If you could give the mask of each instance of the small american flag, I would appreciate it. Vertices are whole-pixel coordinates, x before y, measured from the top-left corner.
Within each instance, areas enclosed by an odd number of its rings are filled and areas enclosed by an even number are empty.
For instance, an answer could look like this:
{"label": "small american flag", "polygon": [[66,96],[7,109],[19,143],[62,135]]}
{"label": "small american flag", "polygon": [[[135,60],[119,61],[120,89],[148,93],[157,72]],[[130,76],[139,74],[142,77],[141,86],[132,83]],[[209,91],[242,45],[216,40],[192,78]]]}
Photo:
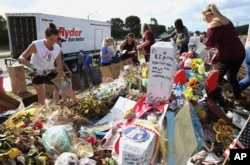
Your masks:
{"label": "small american flag", "polygon": [[[230,149],[232,149],[236,147],[239,149],[243,149],[248,148],[249,150],[249,140],[250,136],[249,138],[250,121],[250,114],[247,120],[239,133],[238,137],[235,139],[233,141],[224,152],[223,155],[225,157],[225,161],[224,159],[223,165],[226,163],[229,157],[230,153]],[[246,139],[248,140],[243,140]]]}
{"label": "small american flag", "polygon": [[227,148],[224,152],[223,155],[223,156],[227,158],[228,156],[229,158],[230,153],[230,149],[244,149],[245,148],[243,144],[238,140],[237,139],[236,137],[232,142]]}
{"label": "small american flag", "polygon": [[238,136],[240,137],[236,138],[235,138],[225,151],[224,150],[223,156],[227,158],[229,157],[230,153],[230,149],[250,149],[250,116],[249,116],[246,122],[243,127]]}
{"label": "small american flag", "polygon": [[248,122],[240,137],[239,138],[239,139],[246,149],[250,149],[250,122]]}

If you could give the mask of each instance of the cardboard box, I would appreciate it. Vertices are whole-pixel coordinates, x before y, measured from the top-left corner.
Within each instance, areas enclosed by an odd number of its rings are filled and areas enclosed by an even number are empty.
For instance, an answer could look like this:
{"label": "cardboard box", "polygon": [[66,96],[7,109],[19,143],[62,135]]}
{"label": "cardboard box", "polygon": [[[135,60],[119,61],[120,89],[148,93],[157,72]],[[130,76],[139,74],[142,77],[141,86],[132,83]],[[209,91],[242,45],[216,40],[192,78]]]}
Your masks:
{"label": "cardboard box", "polygon": [[[119,145],[119,152],[118,163],[123,165],[136,164],[143,164],[147,165],[151,164],[154,154],[154,149],[156,145],[156,136],[153,132],[145,130],[145,135],[146,137],[146,133],[148,134],[147,137],[148,136],[146,140],[142,141],[134,140],[132,140],[126,137],[126,135],[123,135],[120,140]],[[135,138],[141,136],[141,137],[144,136],[143,132],[144,134],[143,128],[140,128],[138,127],[134,129],[140,129],[138,130],[134,130],[128,133],[129,134]],[[126,130],[127,129],[123,130],[126,131]]]}
{"label": "cardboard box", "polygon": [[122,62],[124,66],[127,65],[133,65],[133,61],[132,58],[129,58],[123,61]]}
{"label": "cardboard box", "polygon": [[2,112],[14,109],[16,109],[20,106],[20,102],[17,100],[6,94],[0,92],[0,113],[2,113]]}
{"label": "cardboard box", "polygon": [[80,90],[81,88],[81,77],[79,73],[75,74],[74,73],[71,80],[72,82],[72,89],[75,90]]}
{"label": "cardboard box", "polygon": [[12,66],[8,67],[8,70],[10,78],[11,84],[12,92],[16,94],[19,94],[27,92],[26,80],[25,75],[25,71],[23,66],[21,65],[14,65],[16,66]]}
{"label": "cardboard box", "polygon": [[36,102],[38,102],[38,96],[36,95],[32,95],[27,97],[26,97],[22,99],[23,104],[26,108],[27,107],[32,104]]}
{"label": "cardboard box", "polygon": [[114,63],[110,65],[110,68],[113,75],[113,79],[117,79],[119,77],[121,69],[122,71],[123,69],[123,63],[121,62],[117,63]]}
{"label": "cardboard box", "polygon": [[113,73],[111,71],[110,66],[101,66],[100,68],[99,66],[102,76],[102,82],[107,82],[109,80],[113,80],[114,78]]}

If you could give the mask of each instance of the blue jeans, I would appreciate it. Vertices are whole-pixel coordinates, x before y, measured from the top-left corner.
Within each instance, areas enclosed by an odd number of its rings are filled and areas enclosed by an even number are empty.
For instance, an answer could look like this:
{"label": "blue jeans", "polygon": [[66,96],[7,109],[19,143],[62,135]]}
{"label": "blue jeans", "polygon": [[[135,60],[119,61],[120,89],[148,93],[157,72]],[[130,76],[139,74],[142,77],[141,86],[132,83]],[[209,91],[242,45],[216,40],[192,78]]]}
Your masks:
{"label": "blue jeans", "polygon": [[249,45],[246,49],[245,65],[246,69],[246,75],[242,80],[241,79],[239,83],[240,87],[240,90],[241,92],[245,90],[249,85],[250,87],[250,47]]}

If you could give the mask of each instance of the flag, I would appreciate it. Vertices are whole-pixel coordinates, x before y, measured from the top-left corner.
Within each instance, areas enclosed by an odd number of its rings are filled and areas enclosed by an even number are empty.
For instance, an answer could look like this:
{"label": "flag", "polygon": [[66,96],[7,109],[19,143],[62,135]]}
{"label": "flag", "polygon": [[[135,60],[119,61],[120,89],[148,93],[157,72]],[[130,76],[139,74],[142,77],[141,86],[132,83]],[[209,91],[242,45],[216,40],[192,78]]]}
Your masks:
{"label": "flag", "polygon": [[223,156],[227,158],[228,156],[229,158],[230,153],[230,149],[244,149],[245,148],[243,144],[242,144],[239,139],[238,141],[236,137],[227,148],[224,152],[223,155]]}
{"label": "flag", "polygon": [[241,136],[239,138],[240,141],[246,149],[250,149],[250,122],[248,122],[245,128],[242,132]]}

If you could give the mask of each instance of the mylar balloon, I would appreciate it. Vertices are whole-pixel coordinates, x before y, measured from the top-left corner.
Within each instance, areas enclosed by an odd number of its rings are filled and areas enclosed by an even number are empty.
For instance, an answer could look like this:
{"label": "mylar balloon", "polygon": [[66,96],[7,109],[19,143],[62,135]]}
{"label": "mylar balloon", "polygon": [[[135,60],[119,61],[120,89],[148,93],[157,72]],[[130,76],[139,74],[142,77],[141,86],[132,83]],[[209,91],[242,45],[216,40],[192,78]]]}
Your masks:
{"label": "mylar balloon", "polygon": [[213,70],[215,71],[210,72],[208,76],[205,81],[205,87],[209,92],[210,90],[210,92],[215,90],[217,86],[217,84],[219,77],[219,72],[217,70]]}
{"label": "mylar balloon", "polygon": [[185,84],[187,80],[186,73],[184,69],[181,69],[177,71],[174,76],[174,84],[181,84],[179,85]]}

